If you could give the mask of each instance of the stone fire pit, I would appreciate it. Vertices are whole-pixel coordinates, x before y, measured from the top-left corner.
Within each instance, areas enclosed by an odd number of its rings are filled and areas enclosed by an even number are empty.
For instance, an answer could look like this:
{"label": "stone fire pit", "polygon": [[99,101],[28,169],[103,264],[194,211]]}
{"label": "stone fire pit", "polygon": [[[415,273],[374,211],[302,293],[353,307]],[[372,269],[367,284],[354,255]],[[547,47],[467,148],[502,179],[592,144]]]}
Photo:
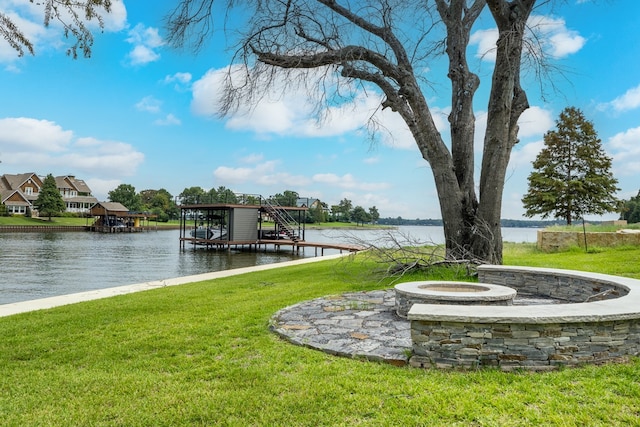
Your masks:
{"label": "stone fire pit", "polygon": [[406,319],[409,311],[414,304],[437,304],[460,305],[511,305],[517,293],[515,289],[504,286],[482,283],[457,282],[447,281],[417,281],[401,283],[395,286],[395,305],[397,314]]}

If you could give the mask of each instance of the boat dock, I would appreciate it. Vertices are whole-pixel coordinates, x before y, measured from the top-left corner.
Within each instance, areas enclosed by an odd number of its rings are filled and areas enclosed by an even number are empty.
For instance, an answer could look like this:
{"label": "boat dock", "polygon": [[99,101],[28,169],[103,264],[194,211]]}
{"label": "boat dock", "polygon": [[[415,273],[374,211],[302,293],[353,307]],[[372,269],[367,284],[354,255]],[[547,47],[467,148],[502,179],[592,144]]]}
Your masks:
{"label": "boat dock", "polygon": [[320,250],[320,255],[324,255],[324,249],[337,250],[341,253],[346,252],[355,252],[366,249],[358,245],[348,244],[311,242],[301,241],[295,242],[291,240],[287,240],[259,239],[255,241],[239,241],[215,240],[190,237],[180,237],[181,248],[188,244],[197,247],[203,247],[208,249],[223,250],[244,250],[265,251],[271,246],[277,251],[283,246],[287,247],[290,246],[293,252],[298,252],[300,248],[307,248],[305,247],[315,248],[315,254],[317,257]]}
{"label": "boat dock", "polygon": [[259,196],[254,204],[228,204],[220,203],[181,205],[180,230],[179,244],[183,249],[188,245],[195,247],[217,250],[266,250],[270,247],[278,251],[282,246],[291,247],[292,252],[297,252],[302,248],[310,247],[315,248],[315,255],[324,255],[325,249],[353,252],[365,249],[357,245],[337,243],[314,243],[305,241],[305,218],[307,207],[276,206]]}

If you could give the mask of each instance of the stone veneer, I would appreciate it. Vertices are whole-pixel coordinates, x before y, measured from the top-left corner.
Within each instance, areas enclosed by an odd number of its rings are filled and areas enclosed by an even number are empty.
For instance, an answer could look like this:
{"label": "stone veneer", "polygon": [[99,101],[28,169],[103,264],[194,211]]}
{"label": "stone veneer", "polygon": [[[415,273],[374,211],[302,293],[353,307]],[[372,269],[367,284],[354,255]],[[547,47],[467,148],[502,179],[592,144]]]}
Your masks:
{"label": "stone veneer", "polygon": [[516,295],[516,290],[511,287],[485,283],[442,281],[417,281],[413,282],[404,282],[395,286],[395,307],[397,315],[403,318],[407,318],[407,314],[412,306],[417,303],[432,304],[477,305],[511,305]]}
{"label": "stone veneer", "polygon": [[494,367],[504,370],[552,370],[562,366],[572,366],[625,360],[640,353],[640,280],[608,275],[567,270],[486,265],[478,267],[479,281],[512,287],[522,296],[554,297],[568,302],[563,304],[519,306],[476,306],[416,304],[408,311],[414,352],[409,363],[417,367],[457,368],[472,369],[483,367]]}

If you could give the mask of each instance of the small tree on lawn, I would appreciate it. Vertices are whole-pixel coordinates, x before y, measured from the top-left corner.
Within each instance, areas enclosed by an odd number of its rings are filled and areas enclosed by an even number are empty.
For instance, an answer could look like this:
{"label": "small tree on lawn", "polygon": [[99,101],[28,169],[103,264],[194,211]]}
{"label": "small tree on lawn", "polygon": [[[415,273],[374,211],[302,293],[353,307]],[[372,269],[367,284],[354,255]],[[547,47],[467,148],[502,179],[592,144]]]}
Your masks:
{"label": "small tree on lawn", "polygon": [[375,223],[379,220],[380,216],[376,206],[373,206],[369,208],[369,214],[372,222]]}
{"label": "small tree on lawn", "polygon": [[617,181],[610,172],[612,159],[606,155],[592,123],[586,119],[580,110],[574,107],[568,107],[563,110],[556,123],[557,130],[548,131],[543,138],[545,146],[533,163],[534,170],[528,177],[529,187],[528,192],[522,200],[526,209],[525,216],[531,217],[538,214],[547,219],[552,213],[555,218],[564,219],[570,225],[575,218],[583,218],[587,214],[602,214],[619,210],[619,202],[613,194],[619,190],[616,185]]}
{"label": "small tree on lawn", "polygon": [[364,225],[366,223],[370,222],[371,218],[370,216],[365,210],[362,206],[357,206],[352,210],[351,214],[351,218],[356,224],[360,224]]}
{"label": "small tree on lawn", "polygon": [[51,221],[53,216],[58,215],[66,210],[66,206],[61,194],[57,187],[55,179],[52,174],[48,174],[43,182],[42,188],[40,189],[38,197],[34,204],[38,210],[40,216],[47,216],[49,221]]}

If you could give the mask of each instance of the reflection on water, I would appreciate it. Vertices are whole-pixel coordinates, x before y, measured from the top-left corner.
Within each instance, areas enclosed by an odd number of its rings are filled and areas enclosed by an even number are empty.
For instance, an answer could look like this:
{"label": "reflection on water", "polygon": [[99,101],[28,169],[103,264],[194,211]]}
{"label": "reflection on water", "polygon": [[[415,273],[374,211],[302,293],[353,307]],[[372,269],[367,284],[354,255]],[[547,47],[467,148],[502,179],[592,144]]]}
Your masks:
{"label": "reflection on water", "polygon": [[[294,254],[291,249],[283,246],[279,253],[272,250],[255,252],[243,251],[209,251],[188,246],[186,250],[179,250],[179,230],[153,232],[108,234],[76,232],[50,233],[0,233],[0,304],[15,302],[156,280],[286,261],[307,256],[315,256],[315,248],[308,248]],[[305,236],[307,242],[328,242],[351,243],[357,241],[374,241],[390,231],[350,230],[307,230]],[[444,239],[440,227],[402,227],[394,233],[409,235],[422,242],[442,243]],[[535,241],[535,229],[509,229],[523,231],[523,238],[515,241]],[[325,249],[325,254],[336,253]],[[505,241],[508,233],[505,228]]]}
{"label": "reflection on water", "polygon": [[103,288],[250,266],[286,261],[301,257],[289,251],[261,253],[247,252],[195,250],[191,248],[180,250],[178,240],[179,232],[172,230],[155,232],[106,234],[73,232],[55,233],[0,233],[0,304],[8,303]]}

